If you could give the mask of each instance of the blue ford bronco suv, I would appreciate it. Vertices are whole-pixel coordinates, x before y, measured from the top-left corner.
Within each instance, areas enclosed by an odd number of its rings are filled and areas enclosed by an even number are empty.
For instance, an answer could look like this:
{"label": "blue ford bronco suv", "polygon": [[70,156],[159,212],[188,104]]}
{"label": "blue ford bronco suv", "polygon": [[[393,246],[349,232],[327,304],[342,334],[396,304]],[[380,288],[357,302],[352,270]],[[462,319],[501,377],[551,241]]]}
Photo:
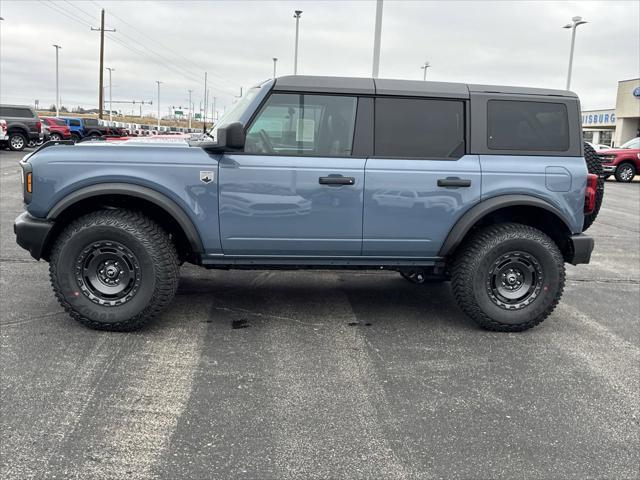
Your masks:
{"label": "blue ford bronco suv", "polygon": [[455,298],[462,310],[482,327],[498,331],[523,331],[543,321],[554,310],[564,289],[566,264],[588,263],[595,242],[582,232],[595,220],[603,194],[602,170],[594,152],[583,145],[578,97],[568,91],[382,79],[288,76],[267,81],[251,89],[230,109],[203,141],[165,144],[135,142],[50,142],[22,160],[25,211],[14,224],[17,242],[35,258],[48,261],[53,289],[61,305],[74,319],[96,329],[133,330],[160,313],[175,294],[183,261],[214,269],[383,269],[396,271],[414,283],[450,280]]}

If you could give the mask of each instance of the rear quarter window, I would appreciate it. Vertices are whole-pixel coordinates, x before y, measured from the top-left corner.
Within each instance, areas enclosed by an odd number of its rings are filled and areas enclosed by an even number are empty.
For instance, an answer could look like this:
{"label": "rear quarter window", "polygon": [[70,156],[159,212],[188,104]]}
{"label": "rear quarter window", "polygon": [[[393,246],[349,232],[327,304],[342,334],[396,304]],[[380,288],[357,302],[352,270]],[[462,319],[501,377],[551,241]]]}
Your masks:
{"label": "rear quarter window", "polygon": [[489,100],[487,104],[487,145],[490,150],[549,151],[563,152],[568,150],[570,145],[568,116],[566,104],[560,103],[507,100]]}
{"label": "rear quarter window", "polygon": [[0,117],[28,118],[34,118],[35,116],[32,110],[28,108],[24,107],[0,107]]}

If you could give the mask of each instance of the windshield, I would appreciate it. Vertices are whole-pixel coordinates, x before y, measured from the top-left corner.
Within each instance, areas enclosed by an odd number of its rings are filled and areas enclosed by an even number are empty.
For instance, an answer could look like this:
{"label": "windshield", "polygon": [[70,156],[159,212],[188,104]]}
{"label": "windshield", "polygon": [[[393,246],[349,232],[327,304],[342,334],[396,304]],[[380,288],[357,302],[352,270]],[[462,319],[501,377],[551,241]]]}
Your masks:
{"label": "windshield", "polygon": [[640,148],[640,136],[639,138],[635,138],[630,140],[622,145],[620,148],[623,149],[635,149]]}
{"label": "windshield", "polygon": [[211,135],[217,141],[217,131],[220,126],[238,121],[247,108],[258,94],[260,90],[260,87],[253,87],[248,90],[245,95],[232,105],[230,109],[226,111],[209,132],[210,137]]}

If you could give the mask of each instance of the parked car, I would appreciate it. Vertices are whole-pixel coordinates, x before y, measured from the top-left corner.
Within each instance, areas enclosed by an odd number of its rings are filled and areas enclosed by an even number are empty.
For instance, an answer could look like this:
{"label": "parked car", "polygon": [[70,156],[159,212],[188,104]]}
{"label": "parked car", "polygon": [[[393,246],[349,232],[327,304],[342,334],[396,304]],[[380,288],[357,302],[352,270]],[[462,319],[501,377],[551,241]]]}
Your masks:
{"label": "parked car", "polygon": [[42,117],[41,119],[44,125],[48,127],[50,134],[50,139],[54,141],[63,140],[67,140],[71,139],[71,132],[69,127],[64,120],[58,118],[52,117]]}
{"label": "parked car", "polygon": [[611,149],[611,147],[610,145],[600,144],[594,144],[590,142],[586,142],[590,145],[597,151],[602,150],[606,150]]}
{"label": "parked car", "polygon": [[[510,332],[526,330],[542,322],[557,306],[565,286],[565,263],[588,264],[595,242],[583,232],[595,221],[602,198],[601,165],[593,149],[582,142],[579,100],[571,91],[377,79],[289,76],[269,80],[247,91],[210,132],[209,141],[156,143],[136,140],[47,146],[22,160],[26,211],[15,220],[16,242],[36,258],[48,261],[53,290],[64,309],[76,320],[94,329],[133,330],[162,312],[177,290],[180,263],[187,262],[213,269],[318,268],[396,270],[416,284],[426,277],[450,281],[456,301],[467,315],[485,329]],[[418,192],[410,202],[396,202],[383,192]]]}
{"label": "parked car", "polygon": [[628,141],[618,148],[598,151],[598,155],[601,160],[605,179],[613,175],[618,182],[631,182],[635,176],[640,170],[640,136]]}
{"label": "parked car", "polygon": [[76,142],[83,138],[88,137],[93,137],[95,138],[104,136],[109,134],[109,127],[100,124],[99,119],[78,117],[58,117],[64,121],[70,129],[72,137]]}
{"label": "parked car", "polygon": [[24,149],[30,141],[35,142],[43,141],[43,136],[42,123],[34,109],[28,106],[18,105],[0,105],[0,118],[3,118],[7,123],[7,133],[8,135],[7,144],[11,150],[20,151]]}
{"label": "parked car", "polygon": [[8,139],[7,127],[7,123],[5,119],[0,119],[0,146],[4,145]]}

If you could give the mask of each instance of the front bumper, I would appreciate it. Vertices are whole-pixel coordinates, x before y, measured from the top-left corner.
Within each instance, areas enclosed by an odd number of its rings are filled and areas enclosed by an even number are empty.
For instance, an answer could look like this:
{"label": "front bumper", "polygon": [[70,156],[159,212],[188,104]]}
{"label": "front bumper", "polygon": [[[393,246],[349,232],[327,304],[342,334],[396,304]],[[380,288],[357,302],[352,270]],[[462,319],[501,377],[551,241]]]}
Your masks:
{"label": "front bumper", "polygon": [[584,234],[577,234],[569,236],[570,247],[570,251],[566,259],[567,262],[576,265],[589,263],[594,246],[594,241],[592,237]]}
{"label": "front bumper", "polygon": [[604,173],[607,174],[612,174],[614,173],[616,169],[616,165],[610,164],[612,165],[607,165],[603,164],[602,167]]}
{"label": "front bumper", "polygon": [[32,257],[38,260],[42,257],[43,250],[50,232],[54,223],[45,219],[41,219],[31,216],[28,212],[24,212],[16,218],[14,224],[14,232],[16,236],[16,241],[19,246],[29,251]]}

